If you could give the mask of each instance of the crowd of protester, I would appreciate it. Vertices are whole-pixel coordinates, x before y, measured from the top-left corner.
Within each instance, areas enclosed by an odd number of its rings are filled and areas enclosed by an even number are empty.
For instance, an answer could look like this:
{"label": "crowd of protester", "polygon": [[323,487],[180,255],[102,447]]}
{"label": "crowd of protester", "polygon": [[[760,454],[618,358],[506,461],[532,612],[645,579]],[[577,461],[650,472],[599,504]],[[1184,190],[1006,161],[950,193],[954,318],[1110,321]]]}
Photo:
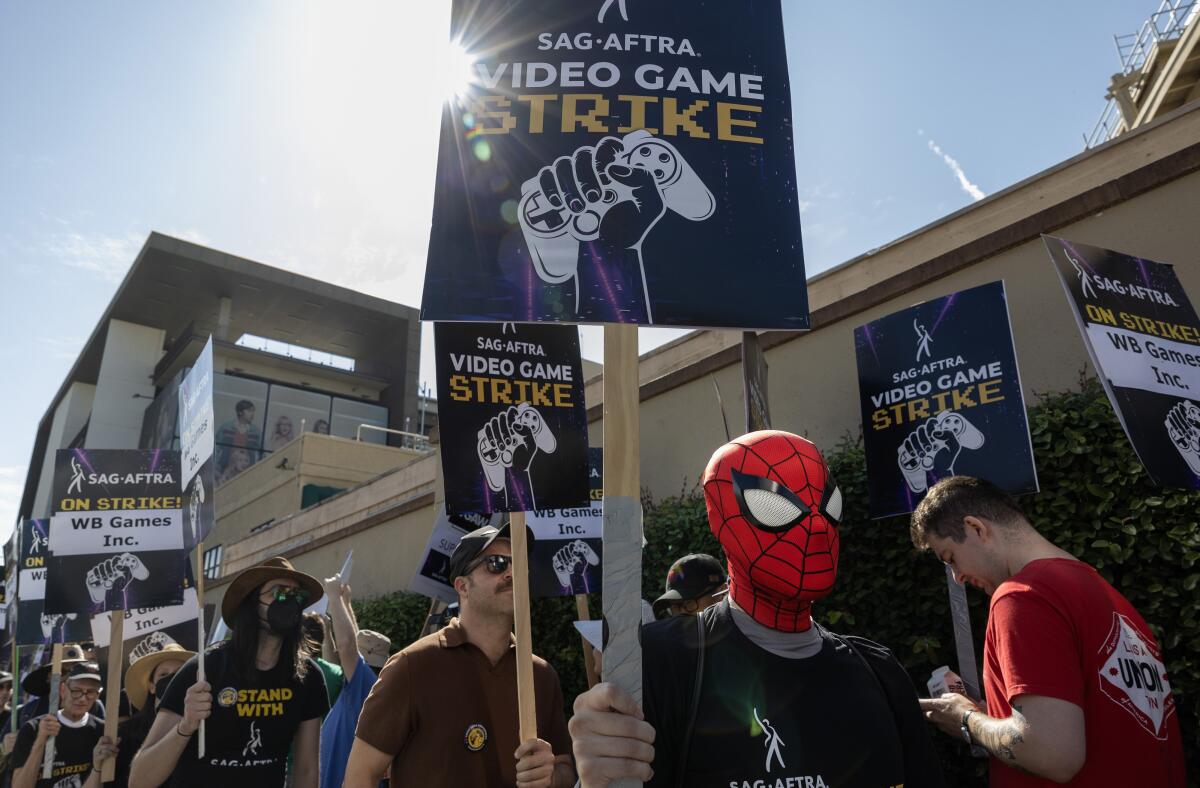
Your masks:
{"label": "crowd of protester", "polygon": [[[1181,734],[1155,637],[1132,605],[1092,568],[1041,536],[1012,498],[988,482],[961,476],[943,480],[931,489],[912,516],[912,543],[949,565],[956,579],[992,596],[984,652],[984,700],[953,693],[921,699],[887,645],[834,633],[817,621],[812,604],[831,591],[837,572],[841,494],[815,446],[792,434],[752,433],[717,450],[703,478],[709,518],[727,560],[691,553],[673,563],[652,609],[662,620],[643,626],[643,703],[601,681],[575,699],[570,721],[555,668],[535,655],[536,737],[521,741],[518,727],[512,565],[508,526],[479,528],[463,537],[450,560],[450,577],[459,599],[457,613],[443,627],[395,652],[386,636],[358,627],[349,586],[337,574],[321,582],[278,557],[246,570],[230,581],[220,611],[231,637],[197,655],[174,644],[137,658],[126,670],[121,697],[109,701],[121,719],[116,742],[104,736],[103,674],[92,650],[69,644],[64,650],[56,713],[50,714],[50,664],[41,665],[22,680],[24,704],[12,708],[13,675],[0,671],[0,723],[7,732],[0,743],[1,788],[99,788],[105,762],[115,758],[116,784],[133,788],[169,786],[372,788],[379,786],[602,786],[627,778],[654,786],[945,785],[932,740],[938,729],[990,754],[992,785],[1185,785]],[[1143,670],[1147,692],[1157,689],[1158,715],[1145,711],[1136,694],[1117,697],[1115,675]],[[746,449],[763,456],[787,454],[789,460],[756,468]],[[55,750],[49,777],[42,777],[44,754],[52,736]],[[303,612],[325,596],[325,615]],[[197,757],[203,727],[205,756]]]}

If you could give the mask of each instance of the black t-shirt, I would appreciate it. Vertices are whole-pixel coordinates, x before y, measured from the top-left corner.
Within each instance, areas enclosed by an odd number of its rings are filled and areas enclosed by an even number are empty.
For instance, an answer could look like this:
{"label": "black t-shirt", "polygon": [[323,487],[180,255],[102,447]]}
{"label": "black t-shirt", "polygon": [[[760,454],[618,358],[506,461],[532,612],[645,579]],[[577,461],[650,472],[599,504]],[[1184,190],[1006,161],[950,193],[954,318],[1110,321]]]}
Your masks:
{"label": "black t-shirt", "polygon": [[[208,786],[265,788],[284,784],[286,757],[297,729],[303,721],[323,717],[328,709],[328,697],[320,668],[310,658],[303,683],[294,679],[290,662],[282,659],[274,669],[260,674],[254,682],[235,676],[231,651],[226,644],[212,649],[206,655],[206,679],[212,688],[213,701],[212,712],[206,723],[206,753],[203,762],[197,759],[197,735],[193,735],[177,764],[170,781],[170,786]],[[159,708],[183,715],[186,691],[196,682],[197,668],[196,658],[192,658],[172,678]]]}
{"label": "black t-shirt", "polygon": [[[695,691],[697,628],[695,619],[686,616],[657,622],[642,629],[645,718],[656,728],[654,778],[648,785],[657,788],[774,788],[778,786],[861,788],[944,786],[944,778],[909,677],[887,649],[864,639],[838,637],[822,631],[822,651],[806,659],[786,659],[759,648],[737,629],[727,602],[710,608],[703,616],[706,644],[701,694],[686,758],[686,778],[680,782],[678,772]],[[853,639],[857,654],[845,641]]]}
{"label": "black t-shirt", "polygon": [[[69,727],[60,714],[61,729],[55,738],[55,752],[51,779],[41,779],[41,763],[37,764],[39,778],[36,783],[36,788],[80,788],[87,779],[92,768],[94,747],[103,735],[103,720],[89,714],[81,728]],[[36,738],[40,716],[21,725],[14,748],[12,761],[14,769],[22,767],[28,759]]]}

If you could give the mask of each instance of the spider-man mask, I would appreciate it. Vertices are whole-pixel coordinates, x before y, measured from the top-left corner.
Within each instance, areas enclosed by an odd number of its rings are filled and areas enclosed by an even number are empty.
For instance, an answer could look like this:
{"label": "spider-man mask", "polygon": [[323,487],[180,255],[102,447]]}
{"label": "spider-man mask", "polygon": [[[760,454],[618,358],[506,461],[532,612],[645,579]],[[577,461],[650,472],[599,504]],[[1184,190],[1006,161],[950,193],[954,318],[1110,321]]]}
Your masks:
{"label": "spider-man mask", "polygon": [[807,630],[811,626],[810,603],[830,593],[836,576],[839,542],[837,527],[842,513],[842,496],[821,454],[809,440],[782,431],[758,431],[743,436],[717,449],[705,470],[703,484],[710,527],[723,547],[728,560],[730,594],[735,602],[758,622],[776,630],[792,632]]}

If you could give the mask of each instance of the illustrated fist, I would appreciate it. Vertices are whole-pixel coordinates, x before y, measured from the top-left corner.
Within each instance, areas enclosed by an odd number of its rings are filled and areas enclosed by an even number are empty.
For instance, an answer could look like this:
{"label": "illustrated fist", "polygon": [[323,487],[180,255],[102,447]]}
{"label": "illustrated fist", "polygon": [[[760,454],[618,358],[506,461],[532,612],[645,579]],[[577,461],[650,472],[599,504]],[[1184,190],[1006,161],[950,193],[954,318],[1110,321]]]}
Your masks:
{"label": "illustrated fist", "polygon": [[86,573],[86,583],[92,602],[99,603],[104,601],[107,593],[111,591],[121,592],[134,580],[145,580],[149,574],[148,570],[139,558],[129,553],[122,553],[121,555],[106,559]]}
{"label": "illustrated fist", "polygon": [[1165,424],[1169,437],[1193,473],[1200,476],[1200,407],[1189,400],[1183,400],[1172,407],[1167,414]]}
{"label": "illustrated fist", "polygon": [[77,614],[72,613],[66,614],[52,614],[42,613],[40,617],[40,622],[44,639],[51,640],[55,630],[65,626],[66,622],[77,619]]}
{"label": "illustrated fist", "polygon": [[579,566],[585,563],[594,566],[598,565],[600,560],[598,555],[585,541],[577,539],[571,542],[557,551],[552,558],[552,566],[559,582],[564,587],[570,587],[572,577]]}
{"label": "illustrated fist", "polygon": [[923,493],[928,487],[928,473],[935,473],[940,477],[954,474],[954,464],[963,448],[974,450],[980,448],[984,442],[983,434],[959,413],[952,411],[943,411],[916,428],[898,447],[898,464],[912,493]]}
{"label": "illustrated fist", "polygon": [[527,403],[522,403],[517,406],[508,408],[486,422],[477,434],[477,452],[490,489],[496,493],[505,489],[504,471],[509,468],[527,471],[538,451],[553,453],[557,447],[556,440],[538,411]]}
{"label": "illustrated fist", "polygon": [[643,130],[636,130],[622,138],[604,137],[594,146],[584,146],[546,166],[523,184],[518,217],[535,269],[542,281],[559,284],[575,276],[580,243],[598,240],[601,245],[626,249],[637,248],[668,208],[692,222],[706,219],[715,212],[715,198],[672,144]]}

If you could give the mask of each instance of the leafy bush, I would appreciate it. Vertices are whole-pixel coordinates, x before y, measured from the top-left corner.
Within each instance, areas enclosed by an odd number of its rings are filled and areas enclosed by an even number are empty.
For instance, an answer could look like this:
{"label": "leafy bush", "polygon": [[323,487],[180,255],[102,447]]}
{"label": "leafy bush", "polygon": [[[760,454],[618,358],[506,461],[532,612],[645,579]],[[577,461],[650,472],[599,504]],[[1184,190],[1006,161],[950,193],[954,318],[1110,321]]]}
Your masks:
{"label": "leafy bush", "polygon": [[[1042,493],[1021,499],[1031,520],[1048,539],[1092,565],[1130,600],[1150,625],[1162,645],[1183,732],[1188,764],[1200,764],[1200,593],[1200,527],[1196,515],[1200,492],[1155,487],[1135,456],[1098,382],[1086,381],[1079,391],[1043,396],[1030,412],[1030,427]],[[865,457],[860,439],[847,438],[825,454],[843,489],[845,509],[838,582],[832,595],[816,605],[815,617],[838,632],[864,636],[891,647],[922,691],[932,668],[956,662],[944,567],[929,555],[916,552],[909,541],[907,516],[872,521],[868,517]],[[643,553],[643,596],[650,601],[661,594],[667,570],[675,559],[691,551],[723,556],[707,525],[703,498],[695,487],[665,500],[643,499],[647,545]],[[534,650],[558,669],[569,715],[573,698],[586,687],[579,637],[571,622],[577,617],[573,598],[535,600],[532,607]],[[389,634],[398,648],[416,638],[428,606],[426,598],[402,593],[356,603],[360,625]],[[971,760],[958,742],[932,730],[951,786],[985,786],[986,762]],[[987,612],[987,599],[971,590],[968,596],[979,659]],[[591,599],[592,616],[599,616],[599,597]]]}

